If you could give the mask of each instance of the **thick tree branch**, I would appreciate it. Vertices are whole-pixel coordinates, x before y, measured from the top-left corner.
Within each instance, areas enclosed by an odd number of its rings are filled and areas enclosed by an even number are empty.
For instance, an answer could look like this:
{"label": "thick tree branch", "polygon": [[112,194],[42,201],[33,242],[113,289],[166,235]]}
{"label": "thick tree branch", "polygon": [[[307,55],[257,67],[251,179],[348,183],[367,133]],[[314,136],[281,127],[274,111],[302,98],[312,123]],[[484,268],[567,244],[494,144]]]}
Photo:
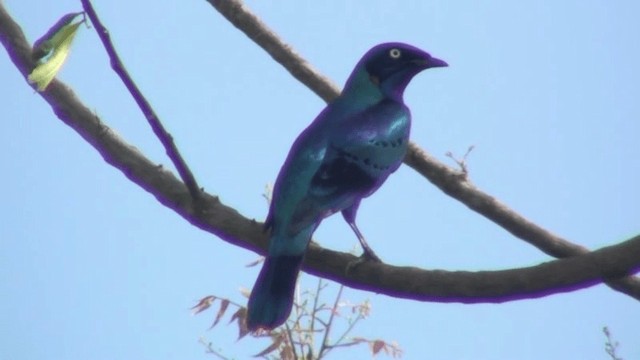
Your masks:
{"label": "thick tree branch", "polygon": [[[476,188],[467,178],[466,174],[441,163],[429,155],[416,144],[411,142],[404,163],[411,167],[444,192],[483,216],[499,225],[515,236],[533,245],[550,256],[563,258],[589,253],[586,248],[572,243],[529,221],[500,201]],[[327,102],[338,96],[339,89],[315,70],[287,44],[245,7],[240,0],[207,0],[211,5],[236,27],[243,32],[295,77]],[[640,300],[640,279],[628,277],[607,284],[613,288],[631,295]]]}
{"label": "thick tree branch", "polygon": [[[499,271],[469,272],[428,271],[410,267],[398,267],[382,264],[365,263],[355,268],[349,265],[357,258],[352,255],[328,250],[312,244],[305,260],[305,269],[316,275],[329,278],[352,287],[383,293],[393,296],[425,301],[477,303],[484,302],[500,302],[546,295],[588,287],[604,280],[618,278],[640,270],[640,235],[623,243],[580,256],[550,262],[528,268]],[[40,94],[51,106],[56,115],[79,134],[99,152],[107,162],[120,170],[131,180],[155,196],[159,202],[175,211],[194,225],[217,236],[230,243],[253,251],[265,253],[267,239],[260,224],[242,216],[235,210],[222,204],[216,197],[202,192],[203,211],[195,211],[194,202],[186,186],[169,171],[147,159],[134,147],[125,142],[102,122],[93,112],[83,105],[69,88],[59,80],[54,80],[48,88]],[[34,66],[30,56],[31,49],[19,26],[10,17],[0,2],[0,39],[10,57],[25,79]],[[640,295],[632,290],[626,293],[640,299]]]}
{"label": "thick tree branch", "polygon": [[[357,267],[345,275],[346,267],[353,257],[343,253],[329,252],[323,248],[308,252],[306,261],[311,267],[307,269],[310,273],[330,279],[351,287],[398,297],[423,301],[473,303],[500,303],[520,299],[541,297],[558,293],[573,291],[636,272],[640,269],[640,235],[625,242],[582,255],[548,262],[531,267],[498,271],[481,271],[477,272],[461,271],[452,272],[435,270],[428,271],[413,267],[400,267],[367,263]],[[637,298],[636,294],[631,295]]]}

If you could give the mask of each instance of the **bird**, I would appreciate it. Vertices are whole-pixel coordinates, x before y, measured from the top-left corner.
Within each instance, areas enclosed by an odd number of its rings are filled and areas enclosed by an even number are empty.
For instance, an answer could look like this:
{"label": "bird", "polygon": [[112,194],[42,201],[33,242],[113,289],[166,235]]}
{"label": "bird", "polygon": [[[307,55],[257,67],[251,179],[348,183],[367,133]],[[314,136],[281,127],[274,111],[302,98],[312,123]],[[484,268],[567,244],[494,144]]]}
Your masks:
{"label": "bird", "polygon": [[284,323],[290,315],[297,278],[307,248],[313,233],[325,217],[341,212],[363,247],[363,261],[380,261],[363,236],[356,223],[356,216],[361,200],[373,194],[400,165],[407,151],[411,124],[411,114],[403,99],[404,90],[415,75],[426,69],[449,66],[445,62],[414,46],[397,41],[376,45],[363,55],[348,78],[340,95],[328,104],[294,142],[276,179],[264,228],[269,234],[268,253],[248,300],[246,321],[247,329],[253,331],[274,329]]}

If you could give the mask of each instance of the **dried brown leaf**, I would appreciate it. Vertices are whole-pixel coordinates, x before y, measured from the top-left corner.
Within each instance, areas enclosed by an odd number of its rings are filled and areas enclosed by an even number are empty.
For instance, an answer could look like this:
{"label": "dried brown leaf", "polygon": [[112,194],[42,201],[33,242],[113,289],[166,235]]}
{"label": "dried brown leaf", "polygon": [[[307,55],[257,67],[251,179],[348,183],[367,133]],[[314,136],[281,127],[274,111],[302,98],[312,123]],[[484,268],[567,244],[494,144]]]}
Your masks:
{"label": "dried brown leaf", "polygon": [[216,326],[219,322],[226,311],[230,303],[231,302],[227,299],[221,299],[220,307],[215,319],[213,323],[210,327],[209,329],[210,329]]}
{"label": "dried brown leaf", "polygon": [[233,322],[234,320],[243,321],[245,321],[244,320],[246,316],[246,308],[240,308],[234,313],[228,323],[229,324]]}
{"label": "dried brown leaf", "polygon": [[253,356],[254,357],[262,357],[278,349],[280,345],[283,341],[284,340],[284,336],[277,336],[279,337],[275,337],[273,343],[269,346],[259,353]]}
{"label": "dried brown leaf", "polygon": [[384,341],[380,340],[375,340],[370,343],[371,345],[372,354],[375,356],[376,355],[381,351],[379,350],[385,349],[385,353],[386,351],[386,345]]}
{"label": "dried brown leaf", "polygon": [[293,349],[292,349],[291,345],[287,343],[286,345],[282,347],[280,353],[279,352],[280,358],[280,359],[285,360],[295,360],[294,355]]}
{"label": "dried brown leaf", "polygon": [[230,301],[226,299],[225,299],[221,301],[221,303],[220,308],[216,317],[216,320],[214,321],[214,325],[218,323],[226,311],[230,303]]}
{"label": "dried brown leaf", "polygon": [[195,315],[207,309],[212,305],[216,298],[215,296],[211,295],[209,295],[199,300],[198,304],[197,304],[190,309],[193,310],[192,315]]}
{"label": "dried brown leaf", "polygon": [[244,337],[251,332],[249,330],[247,327],[246,322],[247,311],[246,313],[246,308],[240,308],[233,316],[231,321],[230,322],[237,318],[239,333],[238,341]]}

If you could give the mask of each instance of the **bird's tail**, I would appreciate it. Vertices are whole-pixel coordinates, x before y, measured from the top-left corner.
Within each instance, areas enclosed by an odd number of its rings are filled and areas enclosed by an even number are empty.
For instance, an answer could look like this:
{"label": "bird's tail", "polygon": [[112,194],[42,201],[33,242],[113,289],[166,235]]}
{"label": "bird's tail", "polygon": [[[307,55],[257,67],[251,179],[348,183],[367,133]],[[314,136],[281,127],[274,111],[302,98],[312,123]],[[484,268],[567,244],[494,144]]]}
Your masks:
{"label": "bird's tail", "polygon": [[286,321],[291,311],[293,302],[293,297],[297,278],[303,258],[302,254],[298,256],[290,255],[268,256],[265,261],[249,298],[248,305],[247,326],[249,330],[254,331],[261,328],[266,329],[272,329],[280,325]]}

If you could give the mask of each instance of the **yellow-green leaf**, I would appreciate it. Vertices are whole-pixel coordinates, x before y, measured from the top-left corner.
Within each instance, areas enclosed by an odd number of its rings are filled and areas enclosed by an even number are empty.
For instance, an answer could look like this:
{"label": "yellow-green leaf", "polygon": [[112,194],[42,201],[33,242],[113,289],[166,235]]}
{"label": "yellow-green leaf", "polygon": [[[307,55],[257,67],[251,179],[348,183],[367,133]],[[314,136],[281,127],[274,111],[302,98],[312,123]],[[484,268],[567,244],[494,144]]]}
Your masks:
{"label": "yellow-green leaf", "polygon": [[34,42],[32,53],[32,57],[35,62],[50,54],[54,47],[62,42],[61,34],[62,35],[61,30],[67,25],[71,23],[77,16],[83,14],[83,12],[78,12],[74,13],[70,13],[63,16],[40,38]]}
{"label": "yellow-green leaf", "polygon": [[55,77],[64,63],[70,51],[71,44],[77,32],[78,28],[83,21],[72,24],[67,24],[62,27],[52,36],[48,42],[51,46],[52,52],[50,57],[36,67],[31,73],[28,78],[28,82],[37,84],[39,91],[43,91]]}

